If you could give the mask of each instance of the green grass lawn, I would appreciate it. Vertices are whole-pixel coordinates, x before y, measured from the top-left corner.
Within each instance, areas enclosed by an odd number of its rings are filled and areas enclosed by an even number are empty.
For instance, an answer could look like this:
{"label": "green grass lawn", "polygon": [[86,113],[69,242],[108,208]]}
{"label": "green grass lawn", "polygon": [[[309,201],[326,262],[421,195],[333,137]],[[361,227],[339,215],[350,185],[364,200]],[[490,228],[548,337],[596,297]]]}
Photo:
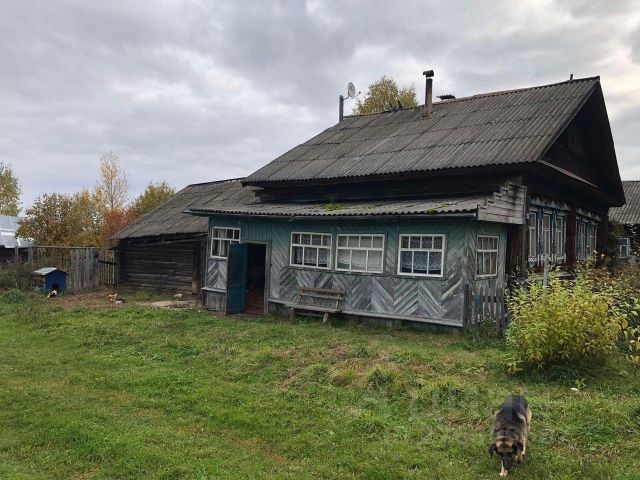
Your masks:
{"label": "green grass lawn", "polygon": [[640,479],[640,374],[624,361],[613,361],[601,370],[579,373],[559,370],[552,375],[507,376],[502,368],[500,343],[477,344],[457,334],[438,334],[347,325],[322,325],[315,321],[290,323],[276,319],[244,320],[214,317],[208,312],[159,310],[137,306],[98,309],[53,307],[43,312],[37,306],[0,304],[0,479],[123,479],[127,478],[214,479],[469,479],[498,478],[499,462],[487,454],[494,410],[509,392],[526,394],[534,412],[528,459],[509,477],[517,479]]}

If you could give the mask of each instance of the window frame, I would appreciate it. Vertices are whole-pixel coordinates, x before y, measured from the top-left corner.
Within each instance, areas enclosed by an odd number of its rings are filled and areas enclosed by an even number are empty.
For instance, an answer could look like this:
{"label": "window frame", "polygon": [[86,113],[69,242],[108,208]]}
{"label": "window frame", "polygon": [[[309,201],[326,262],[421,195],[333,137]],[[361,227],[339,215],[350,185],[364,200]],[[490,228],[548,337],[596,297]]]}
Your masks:
{"label": "window frame", "polygon": [[[631,238],[627,236],[621,236],[618,243],[619,252],[618,250],[619,256],[619,258],[629,258],[631,255]],[[624,241],[626,245],[625,244],[626,250],[626,254],[622,256],[622,250],[620,249],[624,246],[620,242]]]}
{"label": "window frame", "polygon": [[[538,256],[538,217],[537,212],[533,211],[529,211],[528,228],[528,239],[529,243],[528,248],[528,256],[529,260],[536,260]],[[531,240],[533,235],[533,241]],[[533,249],[533,255],[532,252],[532,247]]]}
{"label": "window frame", "polygon": [[[498,265],[500,246],[500,235],[484,234],[478,234],[476,240],[476,278],[480,279],[485,278],[496,278],[498,275]],[[496,269],[495,273],[485,274],[479,274],[478,271],[479,262],[478,261],[478,256],[479,252],[483,254],[483,261],[484,259],[484,254],[488,254],[495,253],[496,259],[495,265]],[[496,249],[479,249],[480,242],[480,238],[492,239],[496,239]]]}
{"label": "window frame", "polygon": [[[398,276],[411,277],[436,278],[445,278],[445,260],[447,248],[446,238],[446,234],[413,233],[408,233],[406,234],[399,234],[398,239],[398,253],[397,260],[398,262],[396,271]],[[418,273],[414,273],[414,256],[412,253],[412,273],[401,272],[401,258],[403,250],[413,252],[417,251],[428,252],[440,252],[442,255],[440,266],[441,274]],[[402,241],[403,237],[409,237],[409,246],[410,244],[410,237],[432,237],[432,242],[434,237],[440,237],[442,240],[442,248],[437,250],[435,249],[428,249],[402,248]],[[427,271],[428,269],[428,259],[427,261]]]}
{"label": "window frame", "polygon": [[[353,273],[370,274],[383,274],[384,272],[386,238],[385,234],[350,233],[336,234],[335,257],[334,269],[337,271]],[[350,257],[350,266],[353,266],[351,261],[354,250],[364,251],[366,252],[365,261],[365,270],[354,270],[351,268],[340,268],[338,259],[340,250],[348,250],[351,252]],[[340,237],[347,237],[347,245],[348,243],[348,237],[358,237],[359,239],[358,243],[360,246],[361,238],[364,237],[372,237],[372,247],[352,247],[348,246],[344,247],[340,246]],[[379,251],[381,254],[381,263],[379,271],[373,271],[367,270],[369,255],[369,251]],[[382,238],[382,248],[373,247],[373,238],[380,237]]]}
{"label": "window frame", "polygon": [[[289,267],[325,270],[331,270],[332,266],[331,264],[333,252],[333,234],[326,232],[309,232],[291,231],[290,234],[289,259]],[[329,246],[319,245],[307,245],[300,243],[293,244],[293,235],[312,235],[320,235],[321,237],[325,236],[329,238]],[[304,251],[308,247],[318,249],[318,253],[316,255],[316,265],[305,265],[304,260],[305,256]],[[325,267],[317,265],[319,257],[319,249],[328,249],[327,260],[327,266]],[[302,255],[302,264],[293,263],[293,252],[294,247],[302,247],[303,250]]]}
{"label": "window frame", "polygon": [[[553,254],[557,262],[559,260],[565,261],[566,257],[566,229],[567,219],[566,215],[556,213],[555,217],[554,226],[554,231],[553,235],[554,245]],[[561,226],[560,230],[558,227],[558,223],[560,220]]]}
{"label": "window frame", "polygon": [[[228,252],[229,248],[227,248],[227,256],[215,255],[213,253],[213,248],[216,243],[220,241],[225,241],[229,242],[229,246],[232,243],[241,243],[242,228],[238,227],[212,226],[210,235],[209,258],[213,259],[217,259],[228,260]],[[217,229],[218,230],[227,230],[238,231],[238,239],[225,237],[216,237],[213,232]]]}

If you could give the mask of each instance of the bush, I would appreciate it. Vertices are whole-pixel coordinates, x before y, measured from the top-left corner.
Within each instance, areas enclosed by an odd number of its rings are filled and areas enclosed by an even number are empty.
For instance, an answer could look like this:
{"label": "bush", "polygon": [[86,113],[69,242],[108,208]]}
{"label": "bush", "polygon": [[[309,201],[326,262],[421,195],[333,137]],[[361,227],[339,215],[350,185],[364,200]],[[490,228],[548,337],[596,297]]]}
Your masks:
{"label": "bush", "polygon": [[1,293],[0,296],[0,303],[11,304],[21,304],[25,303],[27,299],[27,295],[23,293],[23,292],[19,290],[14,288]]}
{"label": "bush", "polygon": [[512,371],[524,366],[541,368],[553,365],[569,364],[579,366],[603,362],[606,357],[617,350],[620,338],[630,329],[628,319],[635,307],[628,302],[628,293],[621,279],[617,279],[606,272],[588,266],[577,272],[573,280],[563,280],[552,274],[548,286],[544,288],[541,277],[534,277],[525,284],[517,286],[507,301],[512,319],[506,335],[507,348],[511,351],[508,366]]}

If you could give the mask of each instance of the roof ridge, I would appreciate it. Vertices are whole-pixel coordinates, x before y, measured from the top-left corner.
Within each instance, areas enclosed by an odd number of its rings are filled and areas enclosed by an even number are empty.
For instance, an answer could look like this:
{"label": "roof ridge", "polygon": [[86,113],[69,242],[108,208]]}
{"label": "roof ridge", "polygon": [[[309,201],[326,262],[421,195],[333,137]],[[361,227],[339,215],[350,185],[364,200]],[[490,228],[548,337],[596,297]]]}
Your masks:
{"label": "roof ridge", "polygon": [[[560,85],[578,83],[588,81],[600,81],[600,75],[595,76],[579,78],[553,83],[520,88],[482,93],[466,96],[444,101],[434,102],[433,106],[445,104],[456,103],[478,98],[503,95],[530,90],[542,89]],[[403,108],[400,110],[391,109],[378,112],[373,112],[361,114],[353,114],[344,116],[345,119],[390,113],[394,113],[424,108],[424,104],[416,105],[416,106]]]}
{"label": "roof ridge", "polygon": [[212,184],[221,184],[229,182],[240,181],[245,179],[247,177],[239,177],[235,178],[227,179],[213,181],[196,183],[186,185],[182,190],[191,186],[211,185]]}

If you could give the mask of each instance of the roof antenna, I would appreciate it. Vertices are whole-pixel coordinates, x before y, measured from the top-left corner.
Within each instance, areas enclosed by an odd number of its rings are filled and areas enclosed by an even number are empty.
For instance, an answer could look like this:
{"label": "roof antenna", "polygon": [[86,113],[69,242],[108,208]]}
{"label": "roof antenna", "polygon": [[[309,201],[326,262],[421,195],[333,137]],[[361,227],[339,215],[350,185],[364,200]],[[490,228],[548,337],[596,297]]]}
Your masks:
{"label": "roof antenna", "polygon": [[361,92],[356,93],[355,85],[350,81],[347,86],[347,97],[339,95],[339,122],[343,121],[344,115],[344,100],[348,97],[352,99],[358,96]]}
{"label": "roof antenna", "polygon": [[571,72],[569,80],[572,81],[574,76],[573,72],[572,74]]}

